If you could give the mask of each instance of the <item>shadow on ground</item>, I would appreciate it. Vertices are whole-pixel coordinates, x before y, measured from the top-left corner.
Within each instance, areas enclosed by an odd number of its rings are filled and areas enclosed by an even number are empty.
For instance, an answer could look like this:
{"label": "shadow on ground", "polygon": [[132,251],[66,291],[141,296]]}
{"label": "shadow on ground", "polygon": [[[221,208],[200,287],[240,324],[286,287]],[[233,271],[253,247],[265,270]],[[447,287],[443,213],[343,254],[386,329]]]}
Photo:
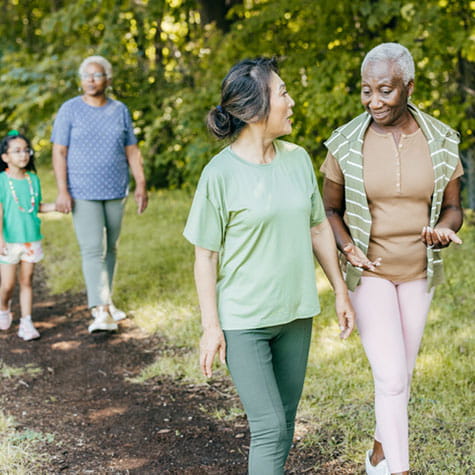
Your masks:
{"label": "shadow on ground", "polygon": [[[166,378],[154,380],[146,384],[136,384],[129,381],[168,347],[158,336],[151,337],[136,327],[131,319],[121,322],[119,332],[88,334],[89,317],[84,295],[65,294],[53,296],[48,294],[41,271],[35,281],[34,319],[42,337],[34,342],[24,342],[16,336],[19,308],[14,304],[15,319],[11,329],[0,334],[0,361],[13,368],[31,364],[40,369],[38,373],[2,380],[2,409],[16,420],[18,431],[32,431],[43,434],[39,448],[49,454],[49,462],[43,467],[44,473],[81,474],[85,473],[150,474],[245,474],[249,440],[245,418],[238,418],[230,422],[216,421],[209,414],[218,409],[236,405],[236,400],[227,380],[214,381],[212,385],[187,385]],[[288,462],[289,473],[356,474],[355,467],[336,466],[334,462],[319,463],[319,454],[312,449],[296,446]]]}

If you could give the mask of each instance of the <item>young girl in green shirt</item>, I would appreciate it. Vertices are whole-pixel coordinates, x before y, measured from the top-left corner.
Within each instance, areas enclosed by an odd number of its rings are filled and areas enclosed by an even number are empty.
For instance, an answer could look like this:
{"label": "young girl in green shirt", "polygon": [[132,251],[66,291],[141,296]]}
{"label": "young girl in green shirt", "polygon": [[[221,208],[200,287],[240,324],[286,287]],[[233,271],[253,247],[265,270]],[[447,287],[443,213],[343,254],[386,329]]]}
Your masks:
{"label": "young girl in green shirt", "polygon": [[19,276],[21,316],[18,333],[19,337],[26,341],[39,338],[40,334],[31,321],[32,306],[32,280],[35,263],[42,259],[40,220],[37,216],[38,212],[46,212],[55,211],[55,203],[41,203],[41,188],[39,179],[35,172],[34,153],[29,140],[23,135],[16,131],[12,131],[0,141],[0,278],[0,330],[8,330],[12,322],[11,300],[16,281],[17,271]]}

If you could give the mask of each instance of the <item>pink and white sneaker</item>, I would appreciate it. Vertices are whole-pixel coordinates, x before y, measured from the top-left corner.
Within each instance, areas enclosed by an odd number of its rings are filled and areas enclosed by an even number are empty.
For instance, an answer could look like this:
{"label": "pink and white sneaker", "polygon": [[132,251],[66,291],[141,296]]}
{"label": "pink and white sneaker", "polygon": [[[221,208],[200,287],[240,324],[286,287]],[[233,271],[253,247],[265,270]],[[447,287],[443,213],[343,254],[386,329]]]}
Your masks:
{"label": "pink and white sneaker", "polygon": [[18,334],[19,337],[26,341],[28,341],[39,338],[40,334],[33,324],[32,319],[31,321],[31,316],[27,316],[20,319]]}
{"label": "pink and white sneaker", "polygon": [[7,330],[10,328],[12,321],[12,314],[9,310],[3,311],[0,310],[0,330]]}

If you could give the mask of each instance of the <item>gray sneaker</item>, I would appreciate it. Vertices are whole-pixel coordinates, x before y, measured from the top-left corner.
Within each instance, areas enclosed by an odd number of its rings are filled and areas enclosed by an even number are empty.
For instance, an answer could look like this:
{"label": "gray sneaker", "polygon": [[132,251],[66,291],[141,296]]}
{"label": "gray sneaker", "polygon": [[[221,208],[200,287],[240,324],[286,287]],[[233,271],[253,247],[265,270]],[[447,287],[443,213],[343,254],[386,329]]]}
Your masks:
{"label": "gray sneaker", "polygon": [[118,328],[118,326],[111,317],[107,311],[94,309],[93,313],[94,321],[89,325],[88,330],[91,333],[98,331],[116,331]]}

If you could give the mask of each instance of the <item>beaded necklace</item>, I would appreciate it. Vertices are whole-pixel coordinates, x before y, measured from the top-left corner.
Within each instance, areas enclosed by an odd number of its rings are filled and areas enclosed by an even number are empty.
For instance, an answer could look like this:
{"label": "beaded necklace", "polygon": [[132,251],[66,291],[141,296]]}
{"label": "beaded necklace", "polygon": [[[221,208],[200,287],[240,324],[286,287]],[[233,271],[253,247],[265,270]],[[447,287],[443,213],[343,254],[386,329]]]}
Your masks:
{"label": "beaded necklace", "polygon": [[29,187],[30,199],[30,207],[27,211],[21,206],[12,182],[8,173],[8,169],[6,169],[6,174],[10,190],[14,200],[21,212],[32,213],[34,210],[36,202],[35,197],[36,196],[33,187],[31,179],[28,173],[26,171],[25,176]]}

